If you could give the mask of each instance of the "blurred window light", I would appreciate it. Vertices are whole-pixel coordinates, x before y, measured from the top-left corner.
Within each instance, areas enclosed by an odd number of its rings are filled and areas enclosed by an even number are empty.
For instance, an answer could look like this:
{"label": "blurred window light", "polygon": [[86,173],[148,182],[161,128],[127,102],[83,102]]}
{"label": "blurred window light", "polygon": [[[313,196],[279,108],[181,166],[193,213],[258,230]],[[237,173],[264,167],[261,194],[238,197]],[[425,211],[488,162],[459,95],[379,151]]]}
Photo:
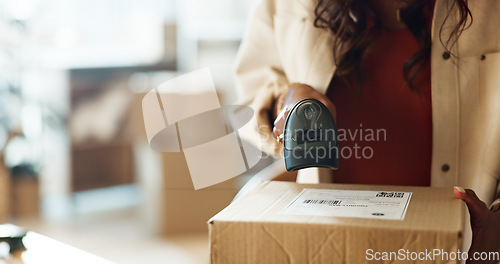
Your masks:
{"label": "blurred window light", "polygon": [[4,160],[7,167],[12,168],[12,167],[24,164],[32,164],[35,159],[31,145],[24,137],[16,137],[9,141],[6,147],[5,152],[5,158]]}
{"label": "blurred window light", "polygon": [[57,47],[64,48],[68,48],[73,46],[77,44],[78,42],[78,34],[75,29],[74,29],[70,27],[64,27],[62,28],[61,28],[55,33],[54,38],[54,43]]}
{"label": "blurred window light", "polygon": [[0,154],[4,148],[6,143],[7,143],[8,137],[8,131],[6,127],[0,124]]}
{"label": "blurred window light", "polygon": [[6,1],[1,1],[4,3],[0,3],[0,7],[3,9],[5,14],[13,19],[23,21],[23,20],[27,20],[29,18],[33,15],[35,8],[35,4],[39,1],[31,0],[8,0]]}
{"label": "blurred window light", "polygon": [[34,140],[38,139],[42,133],[42,112],[39,105],[31,104],[26,104],[22,109],[22,131],[26,138]]}
{"label": "blurred window light", "polygon": [[57,69],[126,66],[152,64],[159,62],[162,58],[164,49],[163,28],[166,7],[159,0],[111,0],[107,1],[93,0],[45,0],[38,3],[36,13],[29,21],[28,25],[31,43],[38,50],[36,58],[40,66]]}

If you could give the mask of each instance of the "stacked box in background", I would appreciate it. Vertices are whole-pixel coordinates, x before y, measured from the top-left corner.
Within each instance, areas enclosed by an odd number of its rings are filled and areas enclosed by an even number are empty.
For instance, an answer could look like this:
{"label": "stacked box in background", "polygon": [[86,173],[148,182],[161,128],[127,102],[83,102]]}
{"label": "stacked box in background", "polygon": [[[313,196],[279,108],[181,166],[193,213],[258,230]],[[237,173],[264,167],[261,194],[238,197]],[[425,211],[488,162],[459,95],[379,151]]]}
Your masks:
{"label": "stacked box in background", "polygon": [[161,201],[162,203],[160,217],[162,220],[160,232],[164,234],[170,234],[192,232],[207,232],[208,228],[206,222],[218,212],[230,204],[237,192],[237,178],[206,188],[198,190],[194,190],[183,153],[162,153],[164,187],[161,193]]}
{"label": "stacked box in background", "polygon": [[[143,204],[140,208],[145,224],[152,233],[164,235],[170,235],[188,233],[196,233],[207,232],[208,228],[206,222],[218,212],[231,203],[238,190],[238,178],[221,183],[214,186],[199,190],[194,190],[185,159],[182,153],[156,153],[145,146],[147,152],[142,152],[144,158],[148,158],[164,169],[159,171],[152,170],[146,175],[139,179],[143,195]],[[153,165],[148,168],[156,168]]]}
{"label": "stacked box in background", "polygon": [[[170,235],[174,234],[208,232],[206,222],[218,212],[231,203],[241,186],[239,177],[199,190],[194,189],[185,157],[182,152],[167,152],[161,153],[154,150],[147,144],[142,114],[140,110],[144,94],[136,94],[133,103],[133,108],[138,109],[130,122],[134,137],[137,138],[134,148],[135,161],[139,183],[143,193],[143,205],[141,209],[146,224],[155,234]],[[201,129],[198,133],[209,133],[213,128],[214,124],[209,122],[200,125]],[[162,79],[167,80],[174,77],[164,76]],[[194,134],[194,139],[204,141]]]}
{"label": "stacked box in background", "polygon": [[10,192],[10,187],[11,183],[10,176],[8,169],[5,165],[3,158],[4,158],[2,154],[0,154],[0,223],[5,223],[10,214],[10,205],[11,201]]}

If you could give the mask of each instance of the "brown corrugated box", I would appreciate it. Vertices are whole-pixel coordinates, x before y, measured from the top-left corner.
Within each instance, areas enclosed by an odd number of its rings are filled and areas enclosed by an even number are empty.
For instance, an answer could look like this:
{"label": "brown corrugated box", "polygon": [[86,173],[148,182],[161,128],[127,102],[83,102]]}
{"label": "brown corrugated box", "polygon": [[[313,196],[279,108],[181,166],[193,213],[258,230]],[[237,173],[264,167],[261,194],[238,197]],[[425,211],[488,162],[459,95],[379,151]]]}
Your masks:
{"label": "brown corrugated box", "polygon": [[230,203],[237,193],[237,178],[232,179],[201,190],[195,190],[192,183],[186,161],[182,153],[162,153],[162,162],[164,167],[163,186],[160,197],[159,212],[159,221],[158,232],[164,235],[185,233],[204,232],[208,230],[206,223],[211,217]]}
{"label": "brown corrugated box", "polygon": [[39,215],[40,193],[39,182],[36,176],[28,175],[19,175],[11,180],[11,215],[14,217],[33,217]]}
{"label": "brown corrugated box", "polygon": [[10,188],[11,184],[11,179],[9,171],[7,167],[4,162],[4,157],[0,152],[0,223],[4,223],[7,220],[11,213],[10,211],[11,197],[11,192]]}
{"label": "brown corrugated box", "polygon": [[[155,233],[163,235],[173,235],[191,233],[205,233],[209,230],[205,222],[229,204],[233,199],[237,193],[240,185],[238,177],[232,179],[201,190],[194,190],[188,167],[183,153],[179,152],[166,153],[158,153],[162,167],[162,174],[161,179],[152,181],[152,183],[143,183],[142,186],[144,193],[145,204],[142,208],[145,222],[150,228]],[[133,135],[142,139],[146,138],[144,123],[141,111],[135,111],[135,115],[131,117],[130,126],[128,130],[133,131]],[[209,122],[200,124],[199,125],[203,130],[203,135],[213,136],[215,124]],[[139,109],[142,107],[142,99],[145,94],[137,94],[133,102],[133,109]],[[203,142],[202,136],[194,138]],[[225,133],[224,125],[222,127],[223,133]]]}
{"label": "brown corrugated box", "polygon": [[[354,264],[367,263],[400,263],[396,261],[367,261],[377,252],[397,252],[401,249],[407,252],[423,252],[440,249],[446,252],[459,252],[462,248],[462,238],[465,208],[463,203],[454,197],[452,188],[411,187],[397,186],[351,185],[326,184],[308,185],[286,182],[263,182],[209,220],[211,264],[232,263],[350,263]],[[403,220],[394,220],[298,215],[288,215],[279,212],[290,204],[304,188],[321,189],[390,191],[399,192],[413,192]],[[422,261],[418,260],[403,261],[405,263],[458,263],[458,261],[450,261],[438,256],[434,259]],[[371,248],[370,255],[366,252]]]}

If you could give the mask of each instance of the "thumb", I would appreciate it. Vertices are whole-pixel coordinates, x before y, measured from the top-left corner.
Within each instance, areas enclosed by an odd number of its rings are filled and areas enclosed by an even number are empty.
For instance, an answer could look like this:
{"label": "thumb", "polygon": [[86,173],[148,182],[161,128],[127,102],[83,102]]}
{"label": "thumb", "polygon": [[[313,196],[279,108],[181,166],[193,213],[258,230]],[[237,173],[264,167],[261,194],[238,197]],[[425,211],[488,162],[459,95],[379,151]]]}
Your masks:
{"label": "thumb", "polygon": [[460,187],[454,187],[454,195],[465,202],[468,208],[471,220],[472,227],[478,227],[482,226],[482,220],[489,214],[489,210],[486,204],[478,198],[476,194],[473,190],[469,189],[464,189]]}

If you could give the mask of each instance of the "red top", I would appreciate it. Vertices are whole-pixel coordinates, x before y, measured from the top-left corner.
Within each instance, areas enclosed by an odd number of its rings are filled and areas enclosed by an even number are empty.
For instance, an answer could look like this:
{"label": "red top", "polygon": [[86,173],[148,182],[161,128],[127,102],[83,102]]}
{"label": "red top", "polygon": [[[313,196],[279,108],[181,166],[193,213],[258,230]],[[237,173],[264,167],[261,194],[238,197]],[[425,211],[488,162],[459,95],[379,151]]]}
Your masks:
{"label": "red top", "polygon": [[430,186],[430,174],[432,143],[432,129],[430,67],[429,62],[420,73],[415,82],[423,94],[411,90],[403,78],[402,72],[404,61],[419,49],[416,39],[408,29],[394,31],[383,30],[379,38],[370,48],[365,58],[365,77],[362,87],[362,93],[359,97],[353,88],[347,86],[344,81],[339,78],[334,78],[327,95],[336,106],[340,156],[339,165],[339,170],[334,173],[334,182],[341,183],[402,185]]}

